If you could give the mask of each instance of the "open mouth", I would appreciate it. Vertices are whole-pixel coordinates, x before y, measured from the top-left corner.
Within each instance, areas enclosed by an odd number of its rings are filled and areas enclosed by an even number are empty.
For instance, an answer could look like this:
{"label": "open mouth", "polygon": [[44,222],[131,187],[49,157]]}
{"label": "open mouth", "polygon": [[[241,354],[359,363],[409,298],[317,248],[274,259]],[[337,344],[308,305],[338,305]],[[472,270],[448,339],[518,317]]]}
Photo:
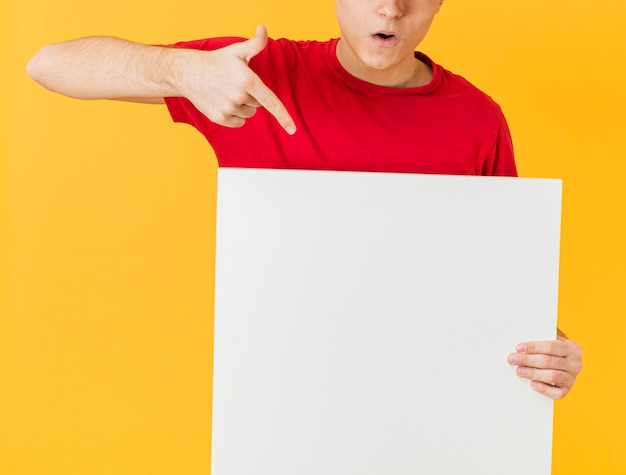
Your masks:
{"label": "open mouth", "polygon": [[382,31],[377,33],[373,34],[373,38],[380,44],[384,46],[388,46],[395,45],[398,41],[398,36],[391,32]]}

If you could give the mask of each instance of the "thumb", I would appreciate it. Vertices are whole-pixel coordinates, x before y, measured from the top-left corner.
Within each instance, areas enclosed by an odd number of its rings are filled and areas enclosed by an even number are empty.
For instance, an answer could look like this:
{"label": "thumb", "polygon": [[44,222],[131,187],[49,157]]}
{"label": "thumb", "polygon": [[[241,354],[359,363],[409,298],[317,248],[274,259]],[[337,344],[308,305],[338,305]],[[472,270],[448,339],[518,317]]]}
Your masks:
{"label": "thumb", "polygon": [[256,29],[255,36],[241,43],[240,44],[240,51],[242,59],[248,62],[256,55],[262,51],[265,47],[267,43],[268,37],[266,28],[262,25],[258,25]]}

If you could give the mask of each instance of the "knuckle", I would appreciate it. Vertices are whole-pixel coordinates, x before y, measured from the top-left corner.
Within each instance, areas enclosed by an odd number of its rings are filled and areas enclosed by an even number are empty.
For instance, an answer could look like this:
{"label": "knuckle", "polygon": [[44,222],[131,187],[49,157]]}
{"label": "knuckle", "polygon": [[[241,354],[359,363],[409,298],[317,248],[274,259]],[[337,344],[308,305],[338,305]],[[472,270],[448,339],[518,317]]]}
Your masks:
{"label": "knuckle", "polygon": [[228,96],[228,99],[231,104],[240,105],[245,103],[248,95],[244,88],[239,87],[235,87]]}
{"label": "knuckle", "polygon": [[250,74],[245,74],[240,80],[238,84],[244,92],[251,89],[255,87],[256,83],[256,78],[254,75]]}
{"label": "knuckle", "polygon": [[536,359],[536,363],[538,367],[545,368],[549,368],[553,366],[553,359],[551,356],[545,355],[538,355]]}
{"label": "knuckle", "polygon": [[546,364],[551,368],[562,369],[564,365],[565,359],[566,358],[552,356],[548,356],[547,358],[547,362]]}
{"label": "knuckle", "polygon": [[564,385],[569,383],[569,379],[570,379],[569,375],[565,372],[555,372],[553,378],[552,378],[554,383],[558,385]]}
{"label": "knuckle", "polygon": [[580,373],[582,370],[583,366],[582,361],[577,361],[572,364],[572,371],[576,374]]}
{"label": "knuckle", "polygon": [[235,115],[236,115],[237,110],[238,106],[234,103],[232,102],[228,102],[223,108],[222,113],[225,117],[229,117]]}
{"label": "knuckle", "polygon": [[575,349],[573,353],[576,358],[581,359],[582,359],[583,354],[583,350],[581,345],[576,344],[575,347]]}
{"label": "knuckle", "polygon": [[564,363],[565,359],[561,357],[550,356],[546,356],[545,361],[546,359],[545,363],[547,368],[560,369],[564,366]]}
{"label": "knuckle", "polygon": [[214,113],[212,119],[213,121],[219,124],[225,125],[225,123],[229,121],[228,120],[229,116],[222,111],[221,111]]}
{"label": "knuckle", "polygon": [[564,343],[558,340],[552,340],[554,341],[549,341],[547,344],[547,352],[551,354],[557,354],[559,346],[563,344]]}

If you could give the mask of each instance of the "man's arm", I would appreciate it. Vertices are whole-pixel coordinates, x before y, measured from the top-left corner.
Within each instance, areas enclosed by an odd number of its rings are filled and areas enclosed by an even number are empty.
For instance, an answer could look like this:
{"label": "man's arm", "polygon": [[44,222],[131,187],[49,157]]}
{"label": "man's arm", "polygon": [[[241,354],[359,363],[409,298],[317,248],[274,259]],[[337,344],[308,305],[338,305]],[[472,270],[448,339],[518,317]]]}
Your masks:
{"label": "man's arm", "polygon": [[162,101],[163,97],[179,95],[179,89],[174,72],[176,56],[168,53],[167,48],[155,47],[133,43],[122,39],[107,37],[88,37],[45,46],[28,62],[27,71],[30,77],[48,89],[70,97],[81,99],[118,99],[132,97],[149,102]]}
{"label": "man's arm", "polygon": [[145,45],[109,37],[89,37],[45,46],[28,62],[27,71],[30,77],[46,88],[70,97],[82,99],[117,99],[151,103],[163,103],[163,97],[186,97],[213,122],[230,127],[241,127],[255,112],[257,107],[263,106],[273,115],[288,133],[295,133],[295,124],[282,103],[248,66],[250,59],[265,48],[267,41],[267,33],[264,27],[258,27],[254,38],[213,51],[202,51]]}

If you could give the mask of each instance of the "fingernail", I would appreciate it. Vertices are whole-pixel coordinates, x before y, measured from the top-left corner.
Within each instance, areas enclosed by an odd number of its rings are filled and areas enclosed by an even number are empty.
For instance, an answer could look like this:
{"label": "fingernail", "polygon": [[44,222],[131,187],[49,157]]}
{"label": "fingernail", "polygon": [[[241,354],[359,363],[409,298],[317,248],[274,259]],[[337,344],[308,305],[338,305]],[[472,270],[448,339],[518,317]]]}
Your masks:
{"label": "fingernail", "polygon": [[529,374],[529,372],[527,368],[521,367],[519,368],[518,368],[517,372],[519,376],[528,376]]}
{"label": "fingernail", "polygon": [[285,130],[290,135],[294,135],[296,131],[296,128],[292,126],[287,126]]}
{"label": "fingernail", "polygon": [[519,344],[516,349],[517,349],[518,352],[526,352],[528,350],[527,345],[523,344]]}
{"label": "fingernail", "polygon": [[517,364],[521,363],[521,362],[517,355],[513,354],[512,354],[508,356],[508,362],[511,364]]}

